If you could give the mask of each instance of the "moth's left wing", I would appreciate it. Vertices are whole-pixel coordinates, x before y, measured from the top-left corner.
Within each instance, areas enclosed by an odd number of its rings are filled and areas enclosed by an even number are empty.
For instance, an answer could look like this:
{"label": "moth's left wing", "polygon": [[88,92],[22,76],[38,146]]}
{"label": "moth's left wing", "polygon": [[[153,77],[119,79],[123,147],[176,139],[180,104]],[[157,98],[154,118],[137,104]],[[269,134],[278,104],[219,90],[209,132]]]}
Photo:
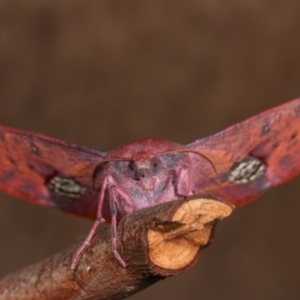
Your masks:
{"label": "moth's left wing", "polygon": [[291,101],[257,115],[247,120],[232,126],[216,134],[204,139],[197,140],[192,143],[187,145],[187,148],[205,155],[212,163],[212,165],[200,155],[194,154],[190,154],[192,168],[191,177],[193,188],[196,192],[212,194],[220,197],[236,205],[240,205],[259,196],[265,190],[271,187],[282,183],[292,178],[300,172],[300,97],[298,99]]}
{"label": "moth's left wing", "polygon": [[[27,200],[36,204],[55,207],[69,213],[75,214],[83,217],[94,218],[97,210],[98,191],[93,188],[93,172],[96,165],[103,160],[105,153],[103,152],[72,144],[38,134],[28,132],[3,126],[0,126],[0,188],[6,192],[16,196]],[[99,188],[102,184],[98,182]]]}

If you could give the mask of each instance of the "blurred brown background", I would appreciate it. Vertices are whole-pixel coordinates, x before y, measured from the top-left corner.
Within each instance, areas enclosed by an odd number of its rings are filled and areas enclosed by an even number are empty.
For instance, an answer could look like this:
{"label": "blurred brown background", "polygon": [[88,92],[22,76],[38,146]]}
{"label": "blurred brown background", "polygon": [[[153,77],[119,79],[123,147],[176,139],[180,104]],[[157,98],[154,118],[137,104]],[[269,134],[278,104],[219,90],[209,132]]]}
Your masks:
{"label": "blurred brown background", "polygon": [[[57,1],[49,0],[31,1],[1,0],[0,5],[0,123],[41,133],[103,150],[109,150],[123,143],[142,137],[157,137],[184,143],[212,134],[231,124],[300,95],[300,2],[295,0],[280,1],[276,0],[245,0],[127,1]],[[186,274],[166,280],[130,298],[137,299],[299,299],[300,293],[300,245],[299,241],[300,213],[299,177],[290,182],[270,191],[257,201],[240,209],[218,226],[214,244],[204,252],[198,264]],[[35,206],[1,193],[0,198],[0,276],[37,261],[70,245],[87,234],[92,223],[53,210]]]}

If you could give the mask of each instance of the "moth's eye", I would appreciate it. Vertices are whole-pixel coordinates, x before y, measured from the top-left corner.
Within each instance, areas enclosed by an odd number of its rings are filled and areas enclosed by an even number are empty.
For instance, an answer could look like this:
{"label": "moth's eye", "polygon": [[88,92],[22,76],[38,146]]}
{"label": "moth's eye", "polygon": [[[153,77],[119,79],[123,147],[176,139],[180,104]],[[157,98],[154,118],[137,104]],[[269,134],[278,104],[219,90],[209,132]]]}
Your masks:
{"label": "moth's eye", "polygon": [[150,162],[149,168],[151,173],[152,173],[152,175],[156,176],[160,174],[162,172],[163,168],[163,164],[161,160],[157,157],[155,157],[151,159]]}
{"label": "moth's eye", "polygon": [[134,161],[129,161],[128,166],[128,173],[131,178],[135,180],[139,180],[139,176],[137,167]]}

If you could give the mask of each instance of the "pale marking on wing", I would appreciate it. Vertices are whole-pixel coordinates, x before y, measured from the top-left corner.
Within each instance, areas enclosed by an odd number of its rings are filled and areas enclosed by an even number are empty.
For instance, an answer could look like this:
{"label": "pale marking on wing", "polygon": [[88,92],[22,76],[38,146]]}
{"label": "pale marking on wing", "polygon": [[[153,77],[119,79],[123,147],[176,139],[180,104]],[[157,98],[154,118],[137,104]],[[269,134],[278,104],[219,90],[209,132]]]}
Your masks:
{"label": "pale marking on wing", "polygon": [[48,188],[52,191],[59,195],[75,198],[80,197],[86,194],[87,190],[86,188],[82,186],[74,179],[69,177],[66,177],[59,175],[51,179],[48,183]]}
{"label": "pale marking on wing", "polygon": [[255,180],[262,176],[263,176],[266,170],[266,165],[260,160],[256,158],[251,157],[247,157],[247,158],[239,162],[234,164],[228,176],[228,180],[232,182],[240,184],[244,184]]}

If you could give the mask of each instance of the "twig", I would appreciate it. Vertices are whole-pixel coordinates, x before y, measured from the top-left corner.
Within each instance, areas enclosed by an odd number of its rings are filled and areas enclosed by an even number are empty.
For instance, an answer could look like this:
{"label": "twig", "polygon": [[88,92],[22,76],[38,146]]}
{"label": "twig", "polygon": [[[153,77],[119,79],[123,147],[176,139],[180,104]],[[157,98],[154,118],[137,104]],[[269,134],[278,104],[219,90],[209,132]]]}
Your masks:
{"label": "twig", "polygon": [[0,300],[15,299],[24,300],[41,299],[54,300],[73,299],[122,299],[137,292],[166,277],[179,274],[190,268],[197,260],[202,249],[211,242],[213,230],[217,221],[229,215],[232,211],[233,207],[228,204],[210,197],[193,196],[193,197],[163,204],[126,215],[118,224],[118,250],[127,263],[127,267],[123,268],[111,252],[111,238],[110,227],[106,228],[101,234],[97,233],[83,255],[76,270],[71,272],[70,266],[72,257],[77,246],[57,254],[50,258],[5,277],[0,282]]}

